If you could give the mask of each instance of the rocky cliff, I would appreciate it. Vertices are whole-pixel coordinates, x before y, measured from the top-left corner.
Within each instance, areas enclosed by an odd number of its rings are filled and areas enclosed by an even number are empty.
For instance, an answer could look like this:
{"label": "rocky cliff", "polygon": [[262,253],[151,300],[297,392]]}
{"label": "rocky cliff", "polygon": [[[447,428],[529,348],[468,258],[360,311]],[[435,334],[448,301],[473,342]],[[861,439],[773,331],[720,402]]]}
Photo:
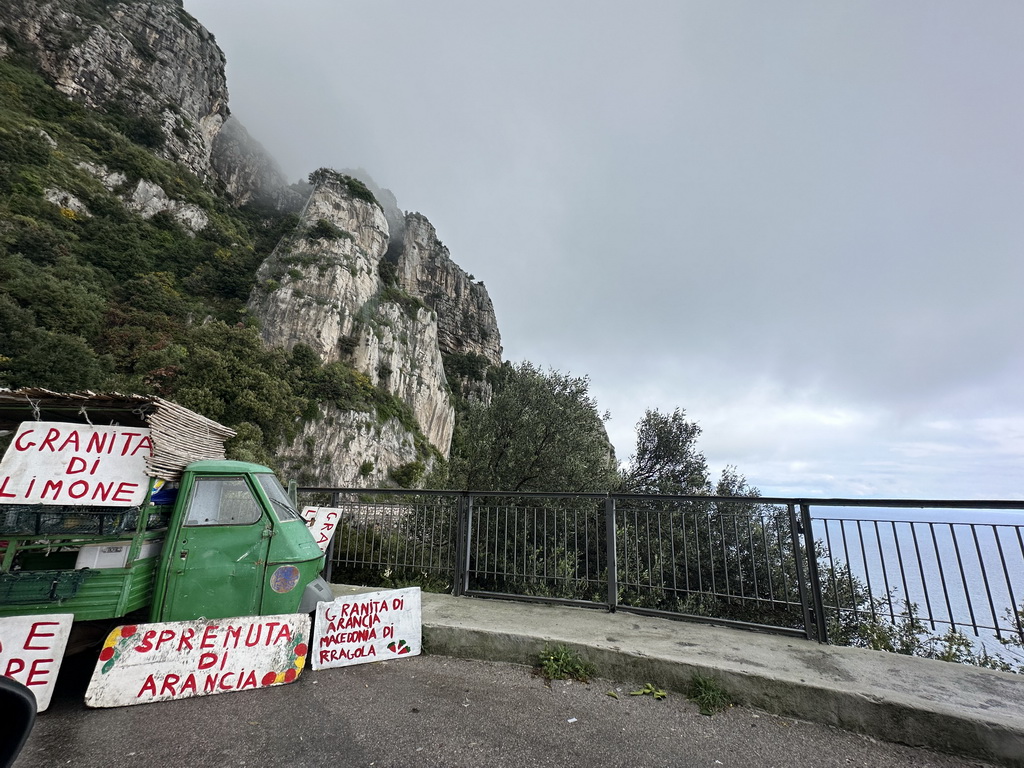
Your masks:
{"label": "rocky cliff", "polygon": [[449,385],[465,398],[490,401],[491,390],[484,375],[487,367],[501,365],[502,348],[494,309],[483,282],[475,280],[451,260],[448,250],[437,237],[434,227],[420,213],[410,213],[405,218],[403,245],[397,257],[398,283],[409,293],[422,299],[438,316],[438,343],[446,364]]}
{"label": "rocky cliff", "polygon": [[[106,116],[93,132],[115,130],[133,143],[131,163],[117,162],[83,139],[73,155],[42,129],[24,128],[34,148],[18,161],[47,164],[49,153],[61,152],[61,168],[47,171],[37,193],[55,215],[56,227],[72,228],[104,216],[113,196],[134,220],[118,220],[137,240],[108,239],[81,252],[84,260],[100,254],[99,269],[122,268],[117,243],[174,240],[167,232],[183,232],[173,265],[164,250],[151,264],[123,270],[122,281],[138,277],[160,286],[167,307],[181,312],[181,326],[157,323],[164,336],[150,332],[150,317],[111,339],[103,330],[94,332],[97,349],[118,349],[118,373],[149,386],[185,385],[201,411],[206,402],[217,414],[237,412],[250,441],[273,434],[277,459],[305,482],[335,485],[380,485],[390,481],[413,484],[436,458],[448,456],[455,424],[454,394],[487,399],[484,369],[501,362],[500,336],[487,290],[457,266],[425,217],[402,212],[391,192],[324,168],[311,174],[309,188],[286,186],[275,162],[229,112],[223,55],[212,36],[183,9],[180,0],[41,0],[8,0],[0,6],[0,57],[30,61],[63,96]],[[214,315],[186,310],[184,297],[190,290],[214,301],[207,305],[223,326],[202,342],[217,345],[232,334],[252,333],[233,308],[253,284],[243,318],[258,325],[265,351],[276,360],[305,361],[284,373],[319,376],[315,385],[277,375],[279,412],[302,415],[286,427],[272,427],[255,394],[220,392],[187,364],[189,360],[226,359],[223,349],[187,349],[175,340],[196,337],[188,328],[213,322]],[[262,227],[288,235],[260,246],[259,255],[273,249],[253,275],[249,240],[237,240],[242,214],[228,223],[222,211],[251,202],[261,203],[243,216],[265,216]],[[128,286],[88,301],[116,303],[118,322],[128,323],[124,305],[134,295]],[[144,365],[123,349],[137,338]],[[178,165],[150,170],[153,155]],[[308,404],[289,412],[286,407],[295,393]],[[219,264],[231,272],[222,280],[214,274]],[[299,212],[293,228],[283,211]],[[27,276],[37,267],[18,261]],[[28,289],[16,300],[29,307]],[[156,301],[141,302],[149,312]]]}
{"label": "rocky cliff", "polygon": [[[164,158],[178,162],[202,179],[208,180],[240,204],[255,198],[276,198],[286,184],[270,156],[230,118],[224,56],[211,34],[183,9],[180,0],[114,3],[92,0],[7,0],[0,7],[0,55],[15,49],[32,57],[58,90],[83,105],[119,115],[134,138]],[[218,140],[227,123],[228,135]]]}
{"label": "rocky cliff", "polygon": [[390,241],[384,258],[394,266],[395,281],[402,290],[420,300],[437,315],[439,348],[445,361],[447,379],[455,392],[471,399],[490,400],[491,391],[484,376],[487,367],[500,365],[502,352],[500,335],[492,303],[482,280],[478,282],[455,263],[430,222],[421,213],[402,213],[391,190],[379,188],[362,168],[344,172],[359,178],[371,190],[382,207],[389,226]]}
{"label": "rocky cliff", "polygon": [[[487,399],[491,395],[483,376],[486,366],[501,364],[500,334],[488,292],[453,262],[428,220],[419,213],[401,214],[391,193],[341,173],[323,169],[313,174],[314,188],[302,212],[295,236],[283,240],[260,269],[248,310],[258,319],[266,344],[292,349],[299,344],[309,346],[324,363],[347,362],[363,373],[373,385],[386,389],[410,408],[421,432],[441,456],[447,457],[456,420],[449,387],[458,387],[462,395]],[[289,459],[312,467],[318,482],[335,485],[362,482],[352,462],[338,468],[318,464],[309,447],[308,425],[288,450]],[[399,442],[380,440],[374,449],[374,470],[418,460],[409,450],[415,441],[408,434]],[[332,405],[321,414],[319,421],[358,421],[363,435],[373,422]],[[393,238],[389,221],[399,222],[401,238]]]}
{"label": "rocky cliff", "polygon": [[409,407],[424,436],[443,457],[448,455],[454,424],[454,410],[450,402],[438,340],[437,315],[384,279],[380,265],[389,244],[389,230],[383,210],[363,185],[351,178],[325,170],[315,174],[314,190],[300,215],[300,223],[295,235],[282,241],[259,271],[249,310],[258,319],[265,343],[290,349],[301,343],[312,349],[324,363],[346,361],[365,374],[373,385],[386,389]]}
{"label": "rocky cliff", "polygon": [[439,344],[443,354],[477,354],[483,356],[492,365],[500,365],[502,348],[493,306],[482,280],[477,282],[451,260],[448,249],[438,239],[434,228],[426,218],[418,213],[407,214],[404,238],[404,247],[398,261],[399,284],[408,292],[422,298],[429,308],[437,312],[439,320]]}

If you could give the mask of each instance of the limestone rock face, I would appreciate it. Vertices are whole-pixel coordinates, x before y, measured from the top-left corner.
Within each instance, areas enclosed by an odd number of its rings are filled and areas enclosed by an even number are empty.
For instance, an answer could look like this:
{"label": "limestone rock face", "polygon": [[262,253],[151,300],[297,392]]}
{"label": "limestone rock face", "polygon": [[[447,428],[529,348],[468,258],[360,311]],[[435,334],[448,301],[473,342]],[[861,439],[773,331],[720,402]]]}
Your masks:
{"label": "limestone rock face", "polygon": [[[37,60],[43,73],[66,96],[90,108],[116,112],[135,122],[138,140],[163,158],[179,162],[201,178],[219,182],[227,193],[243,203],[254,197],[274,197],[285,185],[271,158],[254,141],[239,145],[236,125],[229,141],[215,142],[229,116],[224,56],[211,34],[182,8],[181,0],[147,0],[139,2],[101,3],[90,0],[6,0],[0,6],[0,30],[10,35]],[[214,146],[225,153],[214,166]],[[0,55],[8,55],[11,47],[5,44]]]}
{"label": "limestone rock face", "polygon": [[483,282],[476,282],[463,270],[451,260],[448,249],[438,239],[434,228],[425,217],[417,213],[411,213],[406,216],[404,247],[398,261],[399,284],[410,293],[421,298],[428,307],[437,312],[439,325],[438,338],[441,351],[445,354],[474,353],[485,357],[491,365],[500,365],[502,352],[501,341],[493,306]]}
{"label": "limestone rock face", "polygon": [[388,470],[417,462],[417,451],[410,435],[397,419],[391,419],[380,425],[375,414],[344,410],[329,404],[321,406],[318,418],[306,422],[296,440],[278,454],[287,477],[302,477],[302,482],[325,487],[385,487],[390,485]]}
{"label": "limestone rock face", "polygon": [[[247,309],[259,323],[265,344],[290,349],[304,343],[326,364],[343,362],[360,373],[329,383],[357,388],[360,398],[341,391],[301,428],[298,437],[281,452],[283,462],[312,482],[333,485],[384,485],[396,468],[408,479],[428,468],[433,455],[449,455],[455,418],[444,359],[460,370],[451,381],[465,395],[489,399],[483,367],[500,364],[502,351],[494,310],[485,287],[456,266],[425,216],[403,213],[391,192],[324,169],[311,175],[312,186],[288,185],[271,157],[229,112],[224,57],[213,36],[185,11],[181,0],[3,0],[0,4],[0,57],[27,56],[62,94],[88,108],[103,111],[128,139],[201,178],[211,193],[236,206],[256,202],[299,213],[300,226],[282,240],[260,268]],[[95,161],[80,165],[133,211],[144,217],[169,215],[195,233],[209,225],[209,214],[193,202],[174,198],[156,179],[134,178]],[[71,217],[92,215],[83,199],[62,185],[45,189],[44,197]],[[54,149],[57,142],[47,135],[42,138]]]}
{"label": "limestone rock face", "polygon": [[[381,287],[377,267],[388,240],[387,224],[380,206],[350,197],[340,184],[328,181],[320,184],[313,191],[300,217],[300,225],[295,235],[282,241],[257,273],[257,287],[250,301],[250,309],[259,320],[264,341],[270,345],[292,349],[298,342],[310,346],[324,362],[334,362],[342,358],[343,339],[353,336],[361,311],[366,318],[373,314],[372,300],[379,294]],[[315,229],[321,220],[337,231],[325,230],[322,236]]]}
{"label": "limestone rock face", "polygon": [[436,316],[424,307],[408,308],[389,302],[379,304],[377,318],[360,332],[358,345],[353,357],[354,366],[370,375],[374,384],[390,391],[410,406],[424,435],[446,458],[450,450],[454,427],[454,410],[449,398],[445,381],[443,361],[438,345]]}
{"label": "limestone rock face", "polygon": [[[290,349],[301,342],[311,348],[326,363],[344,360],[366,375],[372,384],[387,390],[409,407],[424,436],[444,457],[449,453],[454,424],[454,412],[447,389],[439,344],[436,315],[412,297],[383,281],[378,267],[390,243],[388,225],[381,206],[353,194],[341,176],[326,174],[318,181],[300,217],[300,225],[294,236],[282,241],[258,272],[257,286],[248,306],[259,322],[265,343]],[[389,455],[402,453],[394,448]]]}
{"label": "limestone rock face", "polygon": [[[133,186],[129,185],[125,174],[110,170],[104,166],[81,161],[77,166],[95,177],[111,192],[118,194],[126,208],[148,219],[162,212],[170,213],[187,231],[194,233],[203,229],[209,224],[209,218],[205,211],[197,205],[181,201],[170,197],[160,185],[142,178]],[[54,196],[48,196],[49,202],[89,215],[87,210],[78,211],[68,200],[67,193],[57,189]]]}

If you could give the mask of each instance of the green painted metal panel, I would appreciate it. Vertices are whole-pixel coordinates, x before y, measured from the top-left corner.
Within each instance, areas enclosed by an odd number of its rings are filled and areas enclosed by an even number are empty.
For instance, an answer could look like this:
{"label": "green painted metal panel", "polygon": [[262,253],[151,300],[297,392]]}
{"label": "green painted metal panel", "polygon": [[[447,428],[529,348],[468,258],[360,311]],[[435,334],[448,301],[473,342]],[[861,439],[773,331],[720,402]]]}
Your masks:
{"label": "green painted metal panel", "polygon": [[271,615],[279,613],[293,613],[297,611],[306,586],[318,576],[322,568],[322,560],[318,558],[315,560],[302,562],[270,564],[267,568],[260,614]]}
{"label": "green painted metal panel", "polygon": [[234,475],[249,474],[258,474],[262,473],[273,474],[272,470],[265,466],[253,463],[231,460],[203,460],[189,464],[185,471],[200,474],[230,474]]}
{"label": "green painted metal panel", "polygon": [[[134,568],[84,569],[79,570],[22,572],[18,574],[3,574],[3,579],[9,582],[15,577],[24,584],[36,582],[31,593],[23,592],[22,598],[34,598],[29,602],[17,603],[17,596],[12,602],[11,597],[0,606],[0,616],[29,615],[52,613],[74,613],[76,620],[87,620],[113,618],[123,615],[119,610],[119,606],[133,603],[125,597],[134,593],[136,603],[141,594],[152,589],[154,561],[152,559]],[[59,596],[70,594],[58,587],[56,594],[46,584],[47,577],[52,585],[54,579],[67,580],[78,579],[79,583],[73,594],[66,597]]]}
{"label": "green painted metal panel", "polygon": [[133,577],[129,580],[127,589],[123,590],[118,610],[118,616],[122,616],[149,605],[152,599],[156,571],[160,558],[153,557],[134,563],[132,567]]}
{"label": "green painted metal panel", "polygon": [[154,605],[153,620],[172,621],[252,615],[259,613],[270,538],[273,534],[272,522],[249,477],[236,471],[238,466],[247,467],[256,466],[234,462],[198,462],[202,465],[235,466],[235,473],[206,473],[199,475],[189,470],[179,496],[179,512],[166,541],[162,560],[164,564],[164,584],[158,584],[156,598],[162,604]]}
{"label": "green painted metal panel", "polygon": [[297,611],[306,586],[319,575],[323,567],[325,556],[279,484],[275,478],[263,476],[258,484],[268,502],[268,508],[275,522],[274,535],[270,543],[261,609],[262,614],[288,613]]}

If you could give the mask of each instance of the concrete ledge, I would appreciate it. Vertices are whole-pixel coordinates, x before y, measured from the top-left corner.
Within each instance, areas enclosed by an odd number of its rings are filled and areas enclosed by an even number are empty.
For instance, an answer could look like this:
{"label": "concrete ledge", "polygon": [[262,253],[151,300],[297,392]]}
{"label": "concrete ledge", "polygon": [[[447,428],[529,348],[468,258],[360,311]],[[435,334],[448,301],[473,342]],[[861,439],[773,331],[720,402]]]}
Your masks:
{"label": "concrete ledge", "polygon": [[[621,681],[650,682],[681,693],[695,673],[715,677],[737,702],[772,713],[830,725],[882,739],[1024,768],[1024,676],[950,663],[846,647],[824,646],[795,638],[598,610],[423,593],[424,648],[430,654],[533,665],[546,644],[559,644],[575,649],[597,666],[600,677]],[[368,590],[334,585],[338,594]]]}

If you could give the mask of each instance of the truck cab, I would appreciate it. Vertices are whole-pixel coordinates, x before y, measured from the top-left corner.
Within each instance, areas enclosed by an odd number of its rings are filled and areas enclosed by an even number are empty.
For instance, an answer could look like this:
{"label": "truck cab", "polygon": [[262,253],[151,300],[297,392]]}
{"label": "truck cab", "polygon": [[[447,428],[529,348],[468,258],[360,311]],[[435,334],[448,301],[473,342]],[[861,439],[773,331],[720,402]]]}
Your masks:
{"label": "truck cab", "polygon": [[178,511],[168,527],[155,586],[150,622],[313,611],[317,599],[333,599],[318,579],[325,558],[275,475],[269,468],[255,464],[227,460],[195,462],[186,467],[179,492]]}

